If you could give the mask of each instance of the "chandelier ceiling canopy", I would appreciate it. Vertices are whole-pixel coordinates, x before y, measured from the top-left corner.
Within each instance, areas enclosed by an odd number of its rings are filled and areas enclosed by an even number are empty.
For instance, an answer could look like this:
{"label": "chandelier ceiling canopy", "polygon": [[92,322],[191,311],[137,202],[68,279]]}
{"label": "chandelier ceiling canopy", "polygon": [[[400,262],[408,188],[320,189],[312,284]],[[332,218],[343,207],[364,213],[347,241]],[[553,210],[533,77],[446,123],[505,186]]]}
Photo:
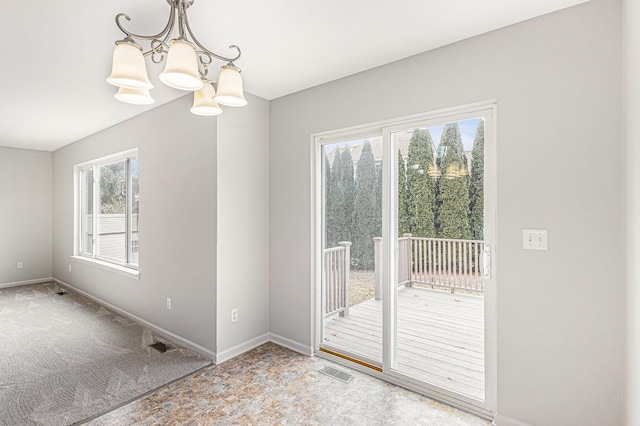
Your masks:
{"label": "chandelier ceiling canopy", "polygon": [[[211,116],[223,113],[219,104],[230,106],[245,106],[247,102],[244,97],[241,70],[233,63],[241,57],[240,47],[232,44],[229,48],[236,51],[236,56],[227,57],[216,54],[204,47],[193,34],[189,24],[187,10],[195,0],[167,0],[171,8],[169,19],[163,30],[156,35],[143,35],[132,33],[123,27],[121,19],[132,20],[129,16],[123,13],[118,14],[115,19],[117,27],[125,34],[125,38],[116,42],[111,75],[107,78],[107,82],[120,88],[114,97],[122,102],[143,105],[155,102],[150,93],[153,86],[148,77],[144,58],[150,56],[153,63],[158,64],[165,62],[164,71],[159,74],[160,81],[166,85],[176,89],[194,92],[194,102],[190,112],[199,115]],[[208,77],[209,65],[215,60],[223,62],[216,86]],[[176,25],[178,32],[177,37],[171,39]],[[148,43],[148,50],[142,49],[141,42]]]}

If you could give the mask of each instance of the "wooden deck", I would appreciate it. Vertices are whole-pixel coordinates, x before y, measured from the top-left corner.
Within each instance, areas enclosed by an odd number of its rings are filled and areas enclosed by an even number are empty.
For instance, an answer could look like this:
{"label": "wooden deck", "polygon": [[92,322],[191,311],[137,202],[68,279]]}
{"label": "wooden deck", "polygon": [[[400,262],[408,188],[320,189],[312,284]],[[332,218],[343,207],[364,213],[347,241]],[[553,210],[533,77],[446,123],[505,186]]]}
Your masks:
{"label": "wooden deck", "polygon": [[[425,289],[400,287],[398,294],[398,371],[420,380],[480,400],[484,400],[484,338],[483,334],[484,302],[482,297]],[[330,348],[340,350],[382,363],[382,302],[371,299],[350,308],[348,317],[333,316],[325,320],[324,345]]]}

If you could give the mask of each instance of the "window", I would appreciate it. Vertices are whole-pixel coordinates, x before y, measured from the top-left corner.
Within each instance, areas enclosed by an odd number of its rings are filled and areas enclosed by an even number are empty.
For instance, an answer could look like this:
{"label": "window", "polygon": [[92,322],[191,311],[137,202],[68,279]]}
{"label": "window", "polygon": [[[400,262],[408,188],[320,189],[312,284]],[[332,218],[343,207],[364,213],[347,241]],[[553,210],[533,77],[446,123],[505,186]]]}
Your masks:
{"label": "window", "polygon": [[139,262],[139,239],[138,235],[139,197],[138,180],[139,176],[138,153],[136,149],[78,165],[75,168],[77,186],[76,245],[75,255],[137,270]]}

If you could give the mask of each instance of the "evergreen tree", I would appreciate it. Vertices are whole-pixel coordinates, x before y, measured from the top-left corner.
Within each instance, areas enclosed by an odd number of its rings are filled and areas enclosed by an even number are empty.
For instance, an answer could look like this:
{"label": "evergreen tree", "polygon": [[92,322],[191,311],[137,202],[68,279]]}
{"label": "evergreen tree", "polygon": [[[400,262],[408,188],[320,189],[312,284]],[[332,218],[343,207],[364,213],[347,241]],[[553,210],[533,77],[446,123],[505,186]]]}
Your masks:
{"label": "evergreen tree", "polygon": [[341,184],[341,178],[340,174],[341,166],[341,155],[338,147],[336,147],[333,162],[329,176],[329,180],[325,192],[326,195],[325,208],[326,248],[336,247],[339,241],[343,241],[344,225],[345,221],[343,203],[344,205],[344,191]]}
{"label": "evergreen tree", "polygon": [[126,211],[126,201],[127,173],[124,160],[119,162],[100,167],[100,214],[124,214]]}
{"label": "evergreen tree", "polygon": [[325,189],[329,188],[328,187],[329,182],[331,173],[331,165],[328,158],[327,153],[328,152],[324,151],[324,161],[323,159],[324,167],[324,177]]}
{"label": "evergreen tree", "polygon": [[471,172],[469,184],[470,221],[472,236],[473,240],[484,240],[483,236],[484,192],[484,120],[480,120],[477,128],[472,152],[471,165]]}
{"label": "evergreen tree", "polygon": [[429,130],[415,129],[410,140],[407,161],[407,207],[409,231],[416,237],[436,237],[435,223],[436,201],[436,183],[433,177],[429,176],[429,171],[433,166],[433,145]]}
{"label": "evergreen tree", "polygon": [[344,210],[342,214],[343,221],[341,225],[342,229],[341,241],[353,241],[353,217],[355,193],[354,164],[350,148],[345,145],[342,150],[341,154],[341,158],[339,171],[340,175],[340,180],[343,193],[343,198],[342,205]]}
{"label": "evergreen tree", "polygon": [[327,155],[327,151],[323,149],[324,155],[324,192],[325,214],[325,239],[324,243],[326,248],[332,247],[330,239],[328,213],[332,210],[330,205],[332,201],[330,179],[331,181],[331,165]]}
{"label": "evergreen tree", "polygon": [[438,160],[438,165],[442,175],[439,181],[439,187],[437,192],[438,200],[438,210],[437,221],[439,237],[451,239],[470,239],[472,235],[469,220],[469,209],[468,166],[460,133],[457,123],[449,123],[445,127],[442,135]]}
{"label": "evergreen tree", "polygon": [[355,181],[356,187],[354,207],[354,230],[352,252],[352,259],[357,269],[374,269],[374,245],[373,238],[379,236],[376,229],[381,218],[381,212],[382,206],[378,204],[377,188],[378,184],[378,175],[372,150],[369,141],[365,141],[356,169],[356,177]]}
{"label": "evergreen tree", "polygon": [[405,162],[400,150],[398,150],[398,235],[401,236],[405,233],[411,233],[409,215],[409,199],[407,187],[407,174]]}
{"label": "evergreen tree", "polygon": [[446,124],[442,134],[438,156],[438,165],[443,174],[445,173],[449,165],[453,164],[461,168],[463,167],[468,170],[468,162],[464,151],[464,147],[459,129],[458,122]]}

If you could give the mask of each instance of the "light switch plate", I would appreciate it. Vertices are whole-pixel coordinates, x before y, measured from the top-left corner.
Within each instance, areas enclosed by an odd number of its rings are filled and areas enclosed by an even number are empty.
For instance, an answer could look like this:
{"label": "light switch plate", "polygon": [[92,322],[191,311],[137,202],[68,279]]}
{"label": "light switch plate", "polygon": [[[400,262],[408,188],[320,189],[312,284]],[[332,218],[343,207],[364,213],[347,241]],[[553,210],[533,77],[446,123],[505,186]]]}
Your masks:
{"label": "light switch plate", "polygon": [[530,250],[548,250],[548,231],[545,229],[523,229],[523,248]]}

